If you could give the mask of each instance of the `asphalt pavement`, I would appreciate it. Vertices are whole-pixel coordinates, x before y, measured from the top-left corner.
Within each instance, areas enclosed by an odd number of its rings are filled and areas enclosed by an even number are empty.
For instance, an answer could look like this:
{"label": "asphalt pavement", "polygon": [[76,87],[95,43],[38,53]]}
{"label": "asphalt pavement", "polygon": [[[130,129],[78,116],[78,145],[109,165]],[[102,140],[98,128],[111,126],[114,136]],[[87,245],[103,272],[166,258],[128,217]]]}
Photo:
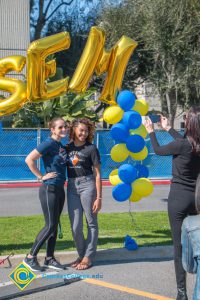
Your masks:
{"label": "asphalt pavement", "polygon": [[[57,257],[59,257],[62,263],[65,263],[68,268],[67,270],[60,272],[54,270],[50,270],[37,274],[37,278],[32,281],[24,291],[21,291],[7,276],[17,267],[25,255],[17,256],[11,259],[12,265],[10,269],[6,263],[0,267],[0,299],[28,299],[32,300],[37,299],[45,299],[52,300],[57,299],[84,300],[88,299],[93,300],[133,299],[138,300],[149,299],[166,300],[175,299],[176,295],[176,291],[175,278],[172,258],[173,254],[172,246],[159,247],[142,247],[135,251],[129,251],[123,248],[119,249],[102,250],[98,250],[96,262],[91,269],[83,271],[77,271],[69,267],[69,263],[77,257],[75,252],[62,252],[57,253]],[[195,276],[189,275],[187,279],[188,285],[188,293],[189,299],[192,299],[192,293],[194,286]],[[44,259],[44,254],[40,254],[38,259],[42,265]]]}
{"label": "asphalt pavement", "polygon": [[[0,300],[7,299],[45,299],[52,300],[56,299],[85,300],[100,300],[104,299],[109,300],[127,300],[131,299],[140,300],[147,299],[168,300],[176,298],[176,290],[175,277],[173,263],[173,250],[172,246],[160,246],[156,247],[141,247],[135,251],[129,251],[123,248],[118,249],[100,250],[98,251],[95,263],[91,269],[84,271],[79,271],[72,269],[69,265],[77,256],[76,252],[58,252],[56,255],[62,263],[66,264],[67,270],[60,272],[53,270],[48,270],[41,274],[36,274],[36,278],[22,291],[16,286],[8,276],[22,261],[25,255],[16,255],[10,259],[12,264],[10,268],[7,262],[0,265]],[[38,196],[38,188],[0,188],[0,216],[35,215],[42,213]],[[138,211],[166,211],[167,207],[167,198],[169,190],[169,186],[165,185],[161,186],[154,186],[154,191],[152,195],[143,199],[139,202],[130,205],[128,201],[120,203],[112,199],[112,187],[103,187],[103,204],[102,213],[117,212]],[[195,276],[189,274],[187,279],[188,285],[188,299],[192,299],[192,294],[195,281]],[[43,264],[45,253],[39,254],[39,262]],[[0,261],[4,258],[5,257],[0,257]],[[67,211],[66,204],[64,210]]]}
{"label": "asphalt pavement", "polygon": [[[40,202],[38,196],[38,187],[30,187],[26,188],[0,188],[0,217],[13,216],[25,216],[42,214]],[[133,211],[167,211],[167,199],[169,191],[169,185],[155,185],[153,193],[149,197],[143,198],[138,202],[129,204],[130,201],[120,202],[115,201],[112,197],[112,187],[108,186],[103,186],[103,204],[101,212],[105,213],[118,212],[128,212],[130,208],[132,212]],[[67,212],[67,206],[65,201],[63,212]]]}

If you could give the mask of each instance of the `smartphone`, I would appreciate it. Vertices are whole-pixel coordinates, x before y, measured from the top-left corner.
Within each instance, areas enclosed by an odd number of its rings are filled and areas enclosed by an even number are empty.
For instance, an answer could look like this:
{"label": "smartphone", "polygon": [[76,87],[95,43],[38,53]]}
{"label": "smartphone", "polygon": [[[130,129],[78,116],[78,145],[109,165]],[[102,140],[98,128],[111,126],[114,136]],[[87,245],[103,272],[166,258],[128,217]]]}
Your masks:
{"label": "smartphone", "polygon": [[161,116],[160,115],[156,115],[150,114],[147,116],[151,119],[152,123],[157,123],[161,121]]}

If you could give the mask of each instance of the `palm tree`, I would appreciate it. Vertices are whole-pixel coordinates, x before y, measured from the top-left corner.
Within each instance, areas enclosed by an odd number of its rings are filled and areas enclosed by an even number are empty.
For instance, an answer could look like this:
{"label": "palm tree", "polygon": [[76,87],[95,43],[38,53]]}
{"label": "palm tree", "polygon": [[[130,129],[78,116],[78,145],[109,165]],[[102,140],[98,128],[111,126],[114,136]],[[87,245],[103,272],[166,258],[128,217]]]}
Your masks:
{"label": "palm tree", "polygon": [[89,89],[84,93],[78,95],[71,93],[58,97],[54,99],[38,103],[28,103],[19,111],[14,115],[12,127],[48,127],[48,123],[50,119],[60,116],[64,118],[65,120],[70,121],[75,118],[87,117],[93,121],[97,121],[99,118],[97,113],[101,110],[101,104],[95,99],[96,89]]}

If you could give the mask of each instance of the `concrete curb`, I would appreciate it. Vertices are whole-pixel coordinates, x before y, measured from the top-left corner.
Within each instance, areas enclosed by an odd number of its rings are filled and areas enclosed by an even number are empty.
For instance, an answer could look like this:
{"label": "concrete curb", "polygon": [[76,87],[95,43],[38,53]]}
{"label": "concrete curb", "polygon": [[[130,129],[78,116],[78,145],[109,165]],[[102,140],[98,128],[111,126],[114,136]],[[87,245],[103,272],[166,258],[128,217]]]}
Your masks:
{"label": "concrete curb", "polygon": [[[139,247],[138,250],[130,251],[124,248],[110,249],[101,249],[97,251],[96,259],[95,262],[113,262],[115,261],[121,263],[131,261],[141,261],[162,260],[173,259],[173,246],[157,246],[153,247]],[[55,256],[63,263],[68,264],[77,258],[77,251],[72,251],[60,252],[55,252]],[[17,265],[24,260],[25,254],[14,255],[10,260],[13,266]],[[45,257],[45,253],[38,254],[38,261],[42,263]],[[7,256],[0,256],[0,261],[6,257]],[[5,264],[0,265],[0,268],[7,264],[7,262],[3,263]]]}
{"label": "concrete curb", "polygon": [[[8,183],[4,182],[6,183],[0,183],[0,188],[22,188],[33,187],[37,187],[41,186],[41,183],[37,182],[6,182]],[[155,185],[169,185],[171,182],[171,180],[167,179],[151,179],[152,183]],[[111,183],[107,180],[102,180],[102,185],[105,186],[112,186]],[[67,183],[64,185],[67,186]]]}

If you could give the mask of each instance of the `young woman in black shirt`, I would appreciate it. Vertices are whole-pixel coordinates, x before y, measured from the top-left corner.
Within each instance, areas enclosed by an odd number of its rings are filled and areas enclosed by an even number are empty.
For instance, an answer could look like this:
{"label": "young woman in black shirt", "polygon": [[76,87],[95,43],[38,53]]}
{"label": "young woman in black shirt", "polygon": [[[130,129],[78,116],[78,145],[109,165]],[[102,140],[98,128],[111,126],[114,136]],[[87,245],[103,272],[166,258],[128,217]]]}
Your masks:
{"label": "young woman in black shirt", "polygon": [[150,136],[150,138],[155,154],[160,155],[173,155],[172,168],[172,176],[173,174],[168,201],[168,212],[174,248],[174,261],[178,294],[176,300],[184,300],[188,299],[186,289],[186,274],[183,268],[182,263],[181,231],[182,222],[187,215],[192,215],[196,214],[195,203],[195,192],[196,180],[200,171],[200,107],[191,107],[188,113],[185,122],[185,134],[183,136],[170,127],[167,119],[161,116],[161,127],[168,132],[175,139],[171,143],[161,146],[158,144],[151,120],[149,118],[146,122],[146,128]]}
{"label": "young woman in black shirt", "polygon": [[[102,197],[102,191],[100,169],[100,156],[97,147],[92,143],[94,130],[94,124],[86,118],[84,119],[78,119],[73,121],[70,127],[69,138],[70,142],[67,146],[68,162],[67,166],[68,176],[67,199],[68,210],[73,236],[77,250],[79,256],[76,261],[71,264],[71,266],[79,270],[83,270],[88,269],[92,265],[96,252],[98,236],[98,231],[97,212],[101,209]],[[83,213],[85,214],[87,225],[87,237],[85,241],[83,231]]]}

